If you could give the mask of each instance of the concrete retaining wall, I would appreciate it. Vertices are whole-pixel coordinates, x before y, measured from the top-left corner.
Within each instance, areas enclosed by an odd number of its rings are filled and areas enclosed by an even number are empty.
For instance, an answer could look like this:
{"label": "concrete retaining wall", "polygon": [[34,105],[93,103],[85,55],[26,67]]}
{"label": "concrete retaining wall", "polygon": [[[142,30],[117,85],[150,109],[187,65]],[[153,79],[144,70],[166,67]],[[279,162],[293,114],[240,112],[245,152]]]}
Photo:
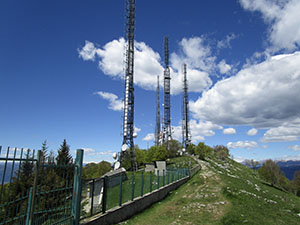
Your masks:
{"label": "concrete retaining wall", "polygon": [[119,207],[108,210],[105,214],[96,215],[88,219],[88,221],[81,222],[80,224],[89,225],[106,225],[115,224],[127,219],[136,214],[142,211],[154,203],[159,201],[163,199],[167,196],[169,192],[176,189],[183,184],[189,180],[189,177],[185,177],[173,183],[163,187],[150,193],[146,194],[142,197],[137,198],[132,201],[126,203]]}

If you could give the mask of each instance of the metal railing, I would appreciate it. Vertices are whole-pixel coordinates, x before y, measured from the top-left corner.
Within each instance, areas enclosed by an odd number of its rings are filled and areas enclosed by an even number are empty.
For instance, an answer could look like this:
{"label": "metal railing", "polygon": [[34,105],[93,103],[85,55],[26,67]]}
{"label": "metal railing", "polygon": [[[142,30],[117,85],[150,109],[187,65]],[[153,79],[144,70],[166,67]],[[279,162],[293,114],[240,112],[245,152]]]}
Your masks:
{"label": "metal railing", "polygon": [[103,177],[96,179],[87,180],[83,186],[81,206],[81,220],[99,213],[105,213],[106,211],[115,207],[121,206],[127,202],[132,201],[136,198],[141,197],[160,188],[177,181],[190,175],[190,170],[186,168],[182,168],[178,169],[171,169],[154,172],[136,171],[138,172],[124,172],[111,177]]}
{"label": "metal railing", "polygon": [[58,165],[55,162],[47,163],[42,159],[40,150],[36,155],[34,150],[13,148],[8,147],[6,152],[1,151],[2,147],[0,145],[0,180],[1,184],[0,195],[0,225],[5,224],[23,224],[27,225],[52,224],[79,224],[80,203],[81,191],[81,175],[83,151],[78,149],[75,162],[73,163]]}

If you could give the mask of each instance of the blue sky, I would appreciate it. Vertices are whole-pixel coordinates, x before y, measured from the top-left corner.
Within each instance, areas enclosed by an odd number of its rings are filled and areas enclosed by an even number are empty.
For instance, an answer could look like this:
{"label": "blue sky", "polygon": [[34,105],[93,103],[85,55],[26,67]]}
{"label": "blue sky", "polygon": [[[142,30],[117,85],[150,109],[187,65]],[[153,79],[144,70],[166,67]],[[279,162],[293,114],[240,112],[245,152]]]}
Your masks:
{"label": "blue sky", "polygon": [[[298,0],[237,0],[223,1],[219,0],[201,1],[192,0],[185,2],[175,0],[153,1],[136,0],[135,59],[135,125],[139,132],[135,143],[142,148],[153,145],[150,134],[154,132],[155,114],[155,87],[157,74],[162,76],[163,66],[163,42],[165,34],[169,36],[171,76],[171,114],[174,131],[173,137],[181,140],[180,122],[181,118],[182,86],[182,64],[187,63],[188,71],[191,125],[193,143],[202,141],[211,146],[219,144],[228,146],[232,155],[237,159],[300,159],[300,101],[298,93],[300,89],[300,18],[299,14],[300,4]],[[123,57],[124,50],[125,18],[125,0],[81,1],[74,0],[56,1],[37,1],[3,0],[0,4],[0,128],[0,144],[4,146],[21,147],[39,149],[43,140],[47,141],[50,150],[56,151],[65,137],[73,150],[80,148],[86,149],[84,161],[88,162],[104,160],[112,161],[111,153],[120,151],[122,140],[122,103],[124,86]]]}

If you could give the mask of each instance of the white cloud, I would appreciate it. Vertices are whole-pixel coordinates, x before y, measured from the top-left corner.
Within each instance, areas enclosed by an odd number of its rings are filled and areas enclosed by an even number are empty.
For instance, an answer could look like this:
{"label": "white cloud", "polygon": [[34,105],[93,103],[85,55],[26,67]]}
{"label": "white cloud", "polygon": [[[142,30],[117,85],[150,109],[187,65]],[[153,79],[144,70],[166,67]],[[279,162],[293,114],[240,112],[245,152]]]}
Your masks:
{"label": "white cloud", "polygon": [[137,127],[134,126],[134,132],[138,133],[139,131],[140,133],[141,129]]}
{"label": "white cloud", "polygon": [[260,141],[263,142],[281,142],[296,141],[300,135],[300,125],[298,124],[285,124],[283,125],[278,127],[272,128],[266,131],[264,135],[261,139]]}
{"label": "white cloud", "polygon": [[146,141],[150,141],[154,140],[154,133],[149,133],[141,140]]}
{"label": "white cloud", "polygon": [[250,66],[247,68],[243,69],[234,76],[217,82],[212,88],[204,92],[202,96],[196,101],[190,101],[190,109],[195,118],[211,121],[216,124],[233,125],[248,125],[260,128],[269,128],[281,126],[285,122],[291,122],[300,117],[300,100],[298,91],[300,88],[300,52],[296,52],[292,54],[280,55],[268,58],[267,60],[259,64]]}
{"label": "white cloud", "polygon": [[[208,88],[213,84],[209,77],[209,73],[216,68],[215,57],[213,57],[209,46],[204,44],[204,38],[198,37],[193,38],[183,38],[181,42],[179,42],[179,52],[170,54],[171,89],[171,94],[177,94],[182,92],[182,82],[183,78],[182,69],[182,64],[187,63],[187,74],[189,82],[189,92],[200,92]],[[82,49],[78,49],[79,55],[83,60],[93,60],[98,59],[99,68],[103,71],[104,74],[118,79],[124,79],[124,51],[126,43],[124,38],[120,38],[119,40],[114,40],[106,44],[101,48],[97,48],[93,43],[86,41],[85,45]],[[140,87],[147,90],[155,90],[157,82],[157,75],[160,75],[161,85],[163,85],[163,72],[164,68],[161,64],[161,58],[159,54],[143,42],[139,42],[135,41],[134,83]]]}
{"label": "white cloud", "polygon": [[85,41],[85,46],[81,49],[82,50],[78,49],[79,57],[81,57],[84,61],[89,60],[94,61],[95,59],[96,49],[93,43],[88,41]]}
{"label": "white cloud", "polygon": [[223,134],[229,135],[236,134],[236,130],[233,128],[225,128],[227,129],[223,129]]}
{"label": "white cloud", "polygon": [[221,49],[224,48],[231,48],[231,46],[230,42],[238,37],[236,35],[232,33],[232,34],[227,35],[225,39],[217,42],[217,48]]}
{"label": "white cloud", "polygon": [[[221,129],[223,129],[223,127],[213,123],[209,121],[199,121],[191,119],[189,123],[191,135],[192,142],[195,143],[199,141],[203,141],[205,140],[205,136],[214,136],[215,134],[214,130]],[[172,126],[173,132],[172,137],[177,140],[182,141],[182,127],[181,125],[179,126]]]}
{"label": "white cloud", "polygon": [[258,146],[257,142],[253,141],[239,141],[237,142],[229,142],[227,143],[227,147],[232,149],[235,148],[246,148],[248,149],[253,148],[257,148]]}
{"label": "white cloud", "polygon": [[240,0],[241,5],[247,10],[253,11],[257,11],[261,12],[264,19],[266,23],[270,25],[269,32],[269,42],[271,43],[273,50],[285,49],[292,50],[297,48],[300,44],[300,1],[298,0],[244,0]]}
{"label": "white cloud", "polygon": [[221,74],[229,74],[229,73],[231,69],[231,65],[227,64],[225,60],[221,60],[218,64],[218,68]]}
{"label": "white cloud", "polygon": [[292,145],[294,146],[289,146],[288,148],[293,150],[296,151],[300,151],[300,146],[298,145]]}
{"label": "white cloud", "polygon": [[109,101],[109,105],[108,108],[115,111],[122,111],[124,107],[124,102],[122,100],[118,99],[118,95],[117,97],[116,95],[112,93],[99,91],[99,92],[95,93],[97,94],[104,99]]}
{"label": "white cloud", "polygon": [[291,156],[286,155],[280,158],[277,158],[274,160],[279,161],[291,161],[289,160],[294,161],[299,161],[300,159],[300,155],[297,155]]}
{"label": "white cloud", "polygon": [[81,148],[84,150],[84,154],[89,155],[94,154],[96,151],[94,149],[90,148]]}
{"label": "white cloud", "polygon": [[254,128],[251,129],[247,131],[247,135],[252,136],[256,135],[258,132],[258,130]]}
{"label": "white cloud", "polygon": [[245,161],[247,159],[237,156],[239,157],[236,157],[234,156],[233,160],[239,163],[241,163]]}
{"label": "white cloud", "polygon": [[109,155],[109,156],[113,154],[113,152],[111,150],[107,151],[101,151],[99,152],[94,149],[90,148],[81,148],[84,150],[84,154],[90,156],[98,156],[105,155]]}

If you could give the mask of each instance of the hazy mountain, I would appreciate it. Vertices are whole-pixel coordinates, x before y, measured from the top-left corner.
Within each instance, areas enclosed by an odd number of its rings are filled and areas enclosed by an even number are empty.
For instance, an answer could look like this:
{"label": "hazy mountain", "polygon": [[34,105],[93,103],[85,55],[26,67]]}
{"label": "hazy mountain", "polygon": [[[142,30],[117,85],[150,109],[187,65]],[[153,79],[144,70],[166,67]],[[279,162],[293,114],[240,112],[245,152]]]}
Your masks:
{"label": "hazy mountain", "polygon": [[[296,171],[300,170],[300,161],[298,160],[294,160],[296,161],[290,160],[285,161],[283,160],[279,160],[281,161],[276,161],[277,164],[284,173],[287,178],[291,180],[292,180],[295,172]],[[262,164],[265,161],[259,161],[260,165],[259,164],[258,169]],[[246,165],[244,160],[241,164]]]}
{"label": "hazy mountain", "polygon": [[[6,183],[10,181],[12,167],[13,163],[12,162],[8,162],[6,168],[4,180],[4,183]],[[3,175],[5,164],[6,163],[2,162],[0,164],[0,184],[2,181]],[[17,163],[16,161],[14,165],[14,168],[13,177],[16,170],[17,172],[19,165],[18,161]]]}

